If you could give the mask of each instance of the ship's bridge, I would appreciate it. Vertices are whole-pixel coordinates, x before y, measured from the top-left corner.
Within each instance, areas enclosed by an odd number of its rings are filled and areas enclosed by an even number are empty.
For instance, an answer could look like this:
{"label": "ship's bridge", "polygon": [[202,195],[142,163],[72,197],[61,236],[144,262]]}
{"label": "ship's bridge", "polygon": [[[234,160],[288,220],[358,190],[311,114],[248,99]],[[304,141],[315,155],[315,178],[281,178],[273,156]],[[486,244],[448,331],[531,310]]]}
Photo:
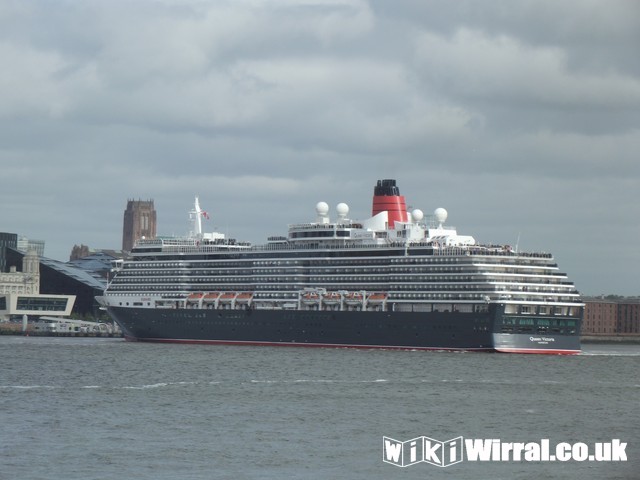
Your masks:
{"label": "ship's bridge", "polygon": [[330,223],[326,224],[308,223],[304,224],[289,225],[289,229],[288,240],[293,242],[304,240],[327,240],[334,239],[338,240],[353,239],[374,239],[374,232],[363,229],[362,225],[353,223],[347,224]]}

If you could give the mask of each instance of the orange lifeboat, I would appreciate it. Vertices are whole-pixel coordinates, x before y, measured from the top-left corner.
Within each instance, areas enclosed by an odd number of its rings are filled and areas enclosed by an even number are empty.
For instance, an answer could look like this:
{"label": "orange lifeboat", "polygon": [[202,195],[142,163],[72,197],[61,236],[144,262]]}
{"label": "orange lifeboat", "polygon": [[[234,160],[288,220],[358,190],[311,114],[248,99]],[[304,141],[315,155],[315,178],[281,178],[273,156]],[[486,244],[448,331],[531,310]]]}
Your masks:
{"label": "orange lifeboat", "polygon": [[323,296],[323,300],[325,304],[336,304],[340,303],[341,299],[341,297],[340,293],[336,292],[328,292]]}
{"label": "orange lifeboat", "polygon": [[345,303],[353,305],[357,304],[361,304],[363,300],[363,294],[359,292],[350,292],[345,295]]}
{"label": "orange lifeboat", "polygon": [[319,293],[315,292],[307,292],[302,295],[302,302],[306,304],[313,304],[317,303],[320,299]]}
{"label": "orange lifeboat", "polygon": [[221,294],[219,298],[219,302],[224,303],[230,303],[236,298],[237,294],[236,292],[225,292]]}
{"label": "orange lifeboat", "polygon": [[187,300],[189,302],[198,302],[204,295],[204,293],[200,292],[195,292],[197,293],[192,293],[188,295]]}
{"label": "orange lifeboat", "polygon": [[248,292],[243,292],[238,294],[236,298],[236,302],[241,303],[248,303],[252,300],[253,294],[254,293]]}
{"label": "orange lifeboat", "polygon": [[384,293],[373,293],[367,299],[368,303],[373,304],[378,304],[383,303],[386,299],[388,294]]}
{"label": "orange lifeboat", "polygon": [[206,302],[215,302],[215,300],[217,300],[220,295],[220,293],[218,292],[209,292],[204,295],[203,301]]}

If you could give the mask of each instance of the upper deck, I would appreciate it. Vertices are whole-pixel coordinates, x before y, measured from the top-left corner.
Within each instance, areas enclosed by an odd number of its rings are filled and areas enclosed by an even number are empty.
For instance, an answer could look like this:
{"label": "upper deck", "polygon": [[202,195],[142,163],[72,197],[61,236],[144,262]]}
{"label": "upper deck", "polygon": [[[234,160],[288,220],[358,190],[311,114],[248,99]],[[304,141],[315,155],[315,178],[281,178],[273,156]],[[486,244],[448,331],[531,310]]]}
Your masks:
{"label": "upper deck", "polygon": [[[221,233],[202,234],[200,222],[194,222],[194,233],[185,237],[161,237],[141,240],[133,250],[130,258],[118,267],[118,273],[108,288],[110,294],[119,296],[134,295],[185,298],[195,292],[251,292],[253,301],[271,305],[292,304],[307,289],[322,289],[328,294],[340,294],[344,300],[359,292],[373,294],[384,292],[385,300],[399,306],[447,303],[470,304],[489,302],[572,306],[579,305],[579,294],[565,273],[561,272],[551,254],[546,252],[520,252],[508,245],[479,244],[473,237],[458,234],[456,228],[445,224],[448,213],[440,207],[429,217],[416,209],[407,213],[404,201],[392,187],[393,198],[375,198],[373,216],[357,222],[348,218],[349,206],[340,203],[336,208],[337,218],[330,219],[328,206],[323,202],[316,204],[316,220],[289,225],[286,235],[270,236],[265,244],[256,245],[227,238]],[[201,212],[196,202],[195,218],[200,220]]]}

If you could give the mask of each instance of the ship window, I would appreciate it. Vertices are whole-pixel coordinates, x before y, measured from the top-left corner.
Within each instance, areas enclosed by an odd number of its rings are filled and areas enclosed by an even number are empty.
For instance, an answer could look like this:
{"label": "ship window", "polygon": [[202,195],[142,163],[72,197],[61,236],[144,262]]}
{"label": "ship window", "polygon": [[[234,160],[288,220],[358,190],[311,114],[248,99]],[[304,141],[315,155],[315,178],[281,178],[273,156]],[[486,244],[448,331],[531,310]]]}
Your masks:
{"label": "ship window", "polygon": [[519,319],[518,320],[518,324],[522,326],[527,325],[534,325],[534,320],[532,319],[527,319],[521,318]]}
{"label": "ship window", "polygon": [[505,313],[517,313],[517,305],[512,304],[509,304],[505,305]]}

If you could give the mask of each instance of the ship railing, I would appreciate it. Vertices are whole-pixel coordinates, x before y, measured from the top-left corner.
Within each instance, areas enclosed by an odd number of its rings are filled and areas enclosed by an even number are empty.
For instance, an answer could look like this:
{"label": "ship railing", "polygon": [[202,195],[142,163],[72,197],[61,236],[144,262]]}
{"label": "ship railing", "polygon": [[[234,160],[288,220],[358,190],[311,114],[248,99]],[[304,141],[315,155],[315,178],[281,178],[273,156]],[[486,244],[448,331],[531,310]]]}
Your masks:
{"label": "ship railing", "polygon": [[433,250],[433,255],[440,256],[454,256],[467,255],[490,256],[526,257],[529,258],[552,258],[552,254],[544,252],[516,252],[508,248],[490,245],[477,245],[475,246],[458,246],[436,247]]}
{"label": "ship railing", "polygon": [[265,252],[290,251],[345,250],[398,249],[429,248],[433,256],[461,256],[466,255],[540,258],[552,258],[551,253],[539,252],[515,252],[508,248],[492,245],[456,246],[448,246],[440,247],[429,242],[381,242],[345,241],[345,238],[329,242],[289,243],[290,242],[274,243],[263,245],[250,245],[240,242],[233,244],[218,244],[167,242],[163,241],[163,251],[169,253],[173,252],[184,253],[209,253],[234,251],[253,252]]}
{"label": "ship railing", "polygon": [[491,245],[461,246],[439,247],[435,246],[430,242],[386,242],[382,243],[350,242],[345,242],[344,239],[338,239],[334,241],[323,243],[317,242],[311,243],[294,243],[259,245],[255,245],[251,247],[251,251],[307,250],[339,250],[352,249],[356,250],[379,249],[397,249],[428,248],[432,249],[433,255],[449,256],[472,255],[507,256],[515,257],[552,258],[551,254],[543,252],[520,252],[516,253],[510,250]]}

